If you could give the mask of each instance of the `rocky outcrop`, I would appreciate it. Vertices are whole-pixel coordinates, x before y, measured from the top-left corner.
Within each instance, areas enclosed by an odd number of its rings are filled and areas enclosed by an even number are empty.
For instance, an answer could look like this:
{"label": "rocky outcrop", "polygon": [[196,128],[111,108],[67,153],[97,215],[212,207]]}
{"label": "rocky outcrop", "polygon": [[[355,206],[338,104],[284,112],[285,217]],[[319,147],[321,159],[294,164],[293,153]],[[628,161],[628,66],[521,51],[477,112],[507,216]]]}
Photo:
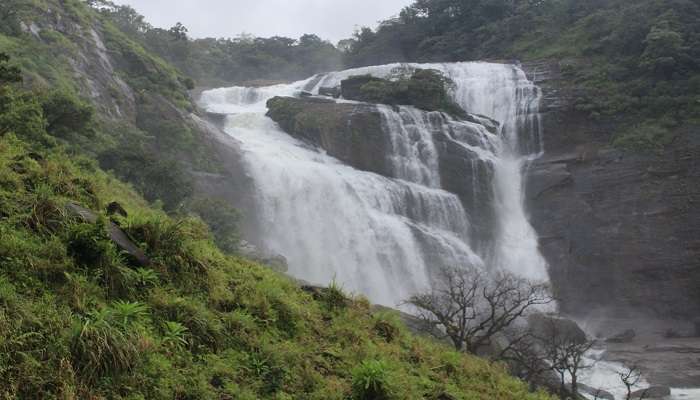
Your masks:
{"label": "rocky outcrop", "polygon": [[[134,243],[129,239],[127,235],[119,226],[112,222],[108,222],[106,232],[112,242],[127,256],[137,264],[143,266],[147,266],[151,264],[150,260],[142,250]],[[83,220],[86,222],[94,224],[98,222],[98,215],[92,211],[77,204],[73,203],[68,203],[65,208],[70,214]]]}
{"label": "rocky outcrop", "polygon": [[278,123],[283,130],[297,138],[322,148],[330,155],[358,169],[377,173],[389,177],[391,172],[387,157],[388,137],[383,133],[381,115],[375,107],[367,104],[359,104],[337,103],[331,100],[315,98],[300,98],[276,97],[268,101],[268,116]]}
{"label": "rocky outcrop", "polygon": [[572,101],[576,96],[576,89],[564,85],[560,79],[559,64],[537,63],[523,66],[530,77],[543,88],[542,120],[544,128],[545,156],[530,166],[527,181],[527,200],[532,223],[539,234],[541,250],[550,264],[550,276],[564,311],[579,315],[603,311],[616,315],[625,315],[633,312],[679,317],[698,316],[700,312],[700,210],[696,205],[700,199],[700,143],[690,128],[678,130],[678,141],[660,153],[640,154],[620,151],[609,146],[615,128],[591,120],[573,108]]}
{"label": "rocky outcrop", "polygon": [[658,400],[665,399],[672,394],[670,388],[662,386],[653,386],[648,388],[635,391],[631,393],[631,400]]}
{"label": "rocky outcrop", "polygon": [[587,334],[581,329],[577,323],[572,320],[557,315],[537,314],[529,315],[527,319],[529,329],[535,337],[542,338],[558,338],[575,343],[583,343],[587,341]]}
{"label": "rocky outcrop", "polygon": [[[363,103],[337,103],[333,100],[315,97],[292,98],[288,97],[277,97],[268,101],[268,116],[278,123],[283,130],[295,137],[323,149],[330,155],[355,168],[389,177],[397,177],[390,161],[392,140],[381,113],[375,105]],[[436,127],[433,138],[438,157],[441,188],[459,197],[466,210],[481,210],[471,215],[472,229],[479,231],[471,237],[487,241],[491,235],[493,218],[491,179],[493,172],[491,165],[485,162],[465,146],[441,132],[445,121],[439,112],[422,114]],[[469,126],[457,124],[453,127],[464,131],[452,133],[469,141]],[[477,117],[470,116],[469,122],[476,123]],[[494,128],[485,119],[486,129]]]}

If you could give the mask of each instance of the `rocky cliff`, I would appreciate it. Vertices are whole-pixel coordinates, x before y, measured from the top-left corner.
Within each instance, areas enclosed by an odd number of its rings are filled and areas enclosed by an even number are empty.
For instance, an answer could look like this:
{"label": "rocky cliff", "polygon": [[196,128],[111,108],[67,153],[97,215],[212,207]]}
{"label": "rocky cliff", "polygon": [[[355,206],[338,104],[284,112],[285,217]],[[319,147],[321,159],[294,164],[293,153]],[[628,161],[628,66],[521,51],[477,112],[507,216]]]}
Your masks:
{"label": "rocky cliff", "polygon": [[[643,314],[683,317],[700,315],[700,241],[700,213],[696,208],[700,170],[697,162],[700,142],[692,139],[692,128],[679,129],[677,141],[662,151],[651,153],[626,151],[610,145],[615,127],[598,122],[579,112],[573,106],[577,91],[562,79],[558,63],[543,62],[523,65],[528,74],[544,91],[541,107],[545,149],[545,155],[527,167],[526,200],[532,223],[540,236],[540,247],[550,266],[550,275],[564,312],[582,316],[597,312],[615,315]],[[341,103],[315,98],[275,98],[269,104],[269,115],[292,135],[325,149],[329,154],[354,167],[388,176],[392,173],[385,154],[391,140],[382,128],[381,112],[374,105]],[[475,201],[489,202],[489,198],[474,200],[474,189],[489,179],[478,179],[491,173],[488,165],[473,164],[474,158],[466,148],[445,135],[436,134],[434,138],[439,156],[442,188],[459,195],[466,210],[475,210]],[[474,222],[482,234],[488,231],[493,215],[476,215]],[[488,187],[475,192],[488,193]]]}
{"label": "rocky cliff", "polygon": [[[337,103],[333,100],[316,97],[276,97],[268,101],[268,116],[276,122],[289,134],[323,149],[330,155],[355,168],[389,177],[399,178],[391,162],[393,144],[387,118],[378,105],[364,103]],[[475,245],[487,242],[493,233],[494,210],[490,205],[493,201],[490,184],[494,166],[482,160],[460,141],[475,142],[478,134],[477,128],[494,130],[490,120],[479,118],[485,126],[475,122],[476,118],[469,116],[463,121],[454,120],[440,112],[426,112],[404,107],[403,111],[410,110],[412,115],[403,114],[404,129],[427,128],[432,136],[437,156],[441,188],[457,195],[466,210],[481,210],[471,215],[472,237]],[[448,137],[444,128],[447,124],[451,127]],[[399,112],[392,115],[403,115]]]}
{"label": "rocky cliff", "polygon": [[627,315],[632,312],[670,317],[687,317],[700,315],[700,213],[697,204],[700,199],[700,142],[697,138],[697,127],[678,128],[676,141],[659,152],[642,154],[610,147],[614,127],[596,122],[573,108],[577,90],[561,80],[559,63],[533,63],[524,66],[528,73],[544,90],[542,109],[545,134],[545,156],[530,166],[527,176],[527,198],[532,222],[540,237],[540,246],[550,265],[550,274],[565,311],[580,315],[596,312],[607,312],[611,315]]}

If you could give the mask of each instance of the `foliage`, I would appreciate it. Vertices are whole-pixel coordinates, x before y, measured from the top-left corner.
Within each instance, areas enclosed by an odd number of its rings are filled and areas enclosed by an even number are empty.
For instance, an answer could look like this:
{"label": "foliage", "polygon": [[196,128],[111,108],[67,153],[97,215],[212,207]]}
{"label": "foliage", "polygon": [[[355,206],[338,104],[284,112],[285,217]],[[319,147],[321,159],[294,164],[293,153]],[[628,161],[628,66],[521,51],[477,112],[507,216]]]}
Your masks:
{"label": "foliage", "polygon": [[700,4],[690,0],[599,0],[582,2],[573,0],[513,1],[471,0],[418,0],[402,11],[400,17],[382,22],[375,32],[367,27],[357,31],[353,38],[345,42],[345,59],[348,66],[372,65],[398,61],[415,61],[436,62],[493,59],[519,59],[525,61],[553,59],[561,63],[566,84],[575,89],[575,108],[590,117],[610,123],[627,132],[628,140],[615,140],[617,146],[637,151],[664,147],[657,144],[638,146],[646,137],[630,134],[631,126],[638,124],[647,125],[661,119],[672,121],[674,125],[695,124],[700,118],[700,104],[696,89],[700,68]]}
{"label": "foliage", "polygon": [[387,387],[388,373],[386,363],[378,360],[365,361],[353,370],[352,382],[353,398],[359,400],[385,400],[391,398],[390,393]]}
{"label": "foliage", "polygon": [[115,376],[127,372],[135,367],[141,355],[140,352],[144,349],[139,348],[140,336],[139,332],[141,319],[144,318],[145,310],[143,305],[136,303],[117,302],[111,306],[103,309],[90,312],[78,326],[71,342],[72,363],[78,367],[77,371],[87,382],[93,382],[99,378],[107,376]]}
{"label": "foliage", "polygon": [[[450,98],[449,91],[453,85],[452,81],[437,70],[417,69],[408,74],[401,74],[394,80],[383,79],[366,76],[351,77],[342,82],[343,96],[347,99],[394,105],[412,105],[428,111],[442,111],[460,117],[465,115],[465,111]],[[359,90],[350,90],[354,82],[360,85]]]}
{"label": "foliage", "polygon": [[10,86],[0,87],[0,137],[10,132],[27,139],[34,141],[46,141],[45,133],[46,121],[43,115],[43,111],[39,99],[35,96],[21,92]]}
{"label": "foliage", "polygon": [[240,220],[240,212],[228,203],[222,200],[214,198],[195,197],[188,202],[186,206],[188,210],[201,218],[210,228],[218,247],[227,252],[234,252],[238,247],[239,238],[238,229],[238,224]]}
{"label": "foliage", "polygon": [[45,94],[41,100],[43,112],[47,122],[47,132],[53,136],[68,139],[70,135],[75,134],[91,137],[95,137],[94,124],[94,109],[92,105],[82,100],[72,93],[66,90],[56,89]]}
{"label": "foliage", "polygon": [[166,210],[176,210],[193,191],[192,179],[184,170],[183,164],[174,159],[167,159],[153,154],[144,143],[125,141],[121,146],[107,150],[99,156],[100,164],[104,169],[113,170],[120,178],[133,184],[136,189],[149,201],[161,200]]}
{"label": "foliage", "polygon": [[11,83],[17,83],[22,81],[21,72],[19,68],[10,64],[10,59],[8,55],[4,53],[0,53],[0,85],[3,85]]}

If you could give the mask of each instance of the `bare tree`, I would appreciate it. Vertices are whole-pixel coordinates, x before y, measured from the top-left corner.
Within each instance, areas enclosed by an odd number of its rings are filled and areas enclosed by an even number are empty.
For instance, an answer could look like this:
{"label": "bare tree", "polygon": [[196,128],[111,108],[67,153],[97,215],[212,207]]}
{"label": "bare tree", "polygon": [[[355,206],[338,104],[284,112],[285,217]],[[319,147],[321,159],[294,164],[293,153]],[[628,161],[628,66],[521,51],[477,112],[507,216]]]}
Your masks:
{"label": "bare tree", "polygon": [[544,352],[544,356],[550,364],[552,369],[559,375],[560,381],[560,391],[563,396],[566,392],[566,375],[568,374],[571,380],[571,392],[574,396],[578,394],[578,381],[579,375],[582,370],[592,368],[594,364],[586,361],[585,355],[593,346],[595,342],[579,335],[567,329],[563,329],[562,325],[556,323],[556,320],[552,319],[544,335],[538,336],[538,341]]}
{"label": "bare tree", "polygon": [[546,284],[529,281],[504,272],[488,275],[478,269],[471,267],[462,269],[452,268],[442,269],[438,280],[429,292],[413,296],[406,302],[415,307],[419,318],[427,324],[430,332],[436,335],[449,338],[457,350],[475,353],[483,346],[490,345],[495,335],[502,333],[516,321],[534,307],[547,304],[553,301],[549,288]]}
{"label": "bare tree", "polygon": [[[618,372],[620,379],[625,386],[627,391],[626,400],[631,400],[632,396],[633,389],[641,380],[642,374],[640,369],[636,366],[632,366],[626,370]],[[641,400],[645,397],[646,393],[643,393],[639,400]]]}
{"label": "bare tree", "polygon": [[546,358],[547,355],[542,346],[539,339],[528,329],[520,329],[508,335],[509,344],[507,348],[503,350],[498,359],[507,362],[513,375],[529,383],[531,392],[535,390],[538,383],[546,372],[552,371],[552,365]]}

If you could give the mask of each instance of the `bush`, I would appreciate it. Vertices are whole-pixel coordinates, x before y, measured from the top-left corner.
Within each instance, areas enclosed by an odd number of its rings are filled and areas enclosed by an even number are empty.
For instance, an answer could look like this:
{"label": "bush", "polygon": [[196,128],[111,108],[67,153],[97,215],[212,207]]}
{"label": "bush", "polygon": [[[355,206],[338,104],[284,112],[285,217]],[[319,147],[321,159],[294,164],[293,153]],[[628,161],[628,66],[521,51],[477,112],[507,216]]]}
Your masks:
{"label": "bush", "polygon": [[345,309],[351,301],[346,294],[341,286],[334,280],[328,285],[328,287],[322,290],[321,293],[320,299],[327,310],[334,312]]}
{"label": "bush", "polygon": [[390,398],[390,392],[388,386],[388,369],[385,362],[378,360],[371,360],[363,362],[352,371],[352,391],[353,399],[358,400],[385,400]]}
{"label": "bush", "polygon": [[239,240],[238,229],[238,224],[240,220],[240,212],[225,201],[218,199],[206,197],[196,197],[188,202],[187,207],[190,211],[196,214],[210,227],[211,231],[214,236],[216,244],[223,250],[230,253],[235,252],[238,247]]}
{"label": "bush", "polygon": [[102,168],[112,170],[122,179],[133,184],[136,189],[149,201],[154,202],[158,200],[162,201],[164,208],[169,211],[177,209],[193,191],[193,184],[192,179],[178,160],[164,156],[156,156],[142,144],[126,142],[101,154],[99,158]]}
{"label": "bush", "polygon": [[390,80],[367,76],[361,76],[351,77],[341,83],[343,97],[354,100],[393,105],[411,105],[427,111],[442,111],[457,117],[463,117],[467,114],[451,98],[449,92],[454,83],[437,70],[421,69],[416,69],[409,76],[403,71],[396,71],[399,77],[395,80]]}
{"label": "bush", "polygon": [[68,253],[74,258],[77,264],[86,268],[93,269],[120,264],[119,253],[112,241],[108,237],[104,220],[100,220],[97,224],[85,223],[75,224],[69,227],[67,242]]}
{"label": "bush", "polygon": [[137,303],[116,302],[112,306],[89,313],[75,329],[71,344],[72,361],[80,377],[87,382],[94,382],[101,377],[115,377],[132,370],[142,357],[145,342],[142,333],[146,310],[144,305]]}
{"label": "bush", "polygon": [[43,111],[40,103],[36,97],[30,94],[19,92],[10,87],[4,87],[0,86],[0,137],[5,136],[8,132],[12,132],[19,137],[32,142],[46,142],[46,122],[43,116]]}
{"label": "bush", "polygon": [[94,109],[92,105],[80,99],[73,93],[69,91],[60,89],[56,89],[43,95],[41,101],[43,112],[47,122],[47,129],[48,133],[59,138],[68,139],[76,135],[84,136],[90,138],[95,137],[94,120]]}

